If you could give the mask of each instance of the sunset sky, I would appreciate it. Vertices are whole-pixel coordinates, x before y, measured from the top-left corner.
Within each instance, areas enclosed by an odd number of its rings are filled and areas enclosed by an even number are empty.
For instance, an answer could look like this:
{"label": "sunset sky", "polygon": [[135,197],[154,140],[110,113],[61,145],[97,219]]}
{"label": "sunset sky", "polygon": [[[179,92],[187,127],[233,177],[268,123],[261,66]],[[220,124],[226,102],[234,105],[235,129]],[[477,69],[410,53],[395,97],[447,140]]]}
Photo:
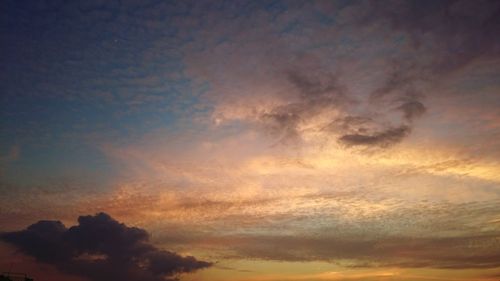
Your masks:
{"label": "sunset sky", "polygon": [[25,272],[37,281],[329,281],[341,280],[454,281],[500,281],[500,1],[473,0],[269,1],[194,1],[132,0],[38,1],[2,0],[0,4],[0,271]]}

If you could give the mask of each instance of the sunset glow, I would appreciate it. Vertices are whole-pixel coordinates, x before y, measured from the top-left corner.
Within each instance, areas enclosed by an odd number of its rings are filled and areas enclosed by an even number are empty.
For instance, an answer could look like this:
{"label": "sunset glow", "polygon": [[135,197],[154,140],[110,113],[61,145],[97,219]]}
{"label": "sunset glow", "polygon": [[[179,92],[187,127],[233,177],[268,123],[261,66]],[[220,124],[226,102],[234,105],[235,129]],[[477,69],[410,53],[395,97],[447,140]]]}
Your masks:
{"label": "sunset glow", "polygon": [[500,270],[500,0],[279,1],[6,1],[0,2],[0,101],[0,272],[24,272],[38,281],[174,281],[320,281],[333,280],[464,281],[498,281]]}

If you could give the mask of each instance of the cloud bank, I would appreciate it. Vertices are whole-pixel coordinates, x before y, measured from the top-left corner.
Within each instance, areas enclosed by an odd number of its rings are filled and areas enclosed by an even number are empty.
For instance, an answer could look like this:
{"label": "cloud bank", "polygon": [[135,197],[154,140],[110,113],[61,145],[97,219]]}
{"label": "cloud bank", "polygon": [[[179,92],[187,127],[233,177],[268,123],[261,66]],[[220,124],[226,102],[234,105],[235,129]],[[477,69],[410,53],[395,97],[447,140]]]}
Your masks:
{"label": "cloud bank", "polygon": [[1,239],[18,247],[23,253],[35,257],[38,261],[54,265],[63,272],[88,278],[93,281],[117,280],[142,281],[155,281],[176,280],[176,274],[191,272],[212,266],[210,262],[201,261],[191,256],[183,257],[175,253],[159,249],[148,243],[149,235],[145,230],[120,223],[104,213],[100,213],[93,216],[79,216],[78,225],[67,228],[59,221],[40,221],[31,225],[24,230],[2,234]]}
{"label": "cloud bank", "polygon": [[326,261],[333,262],[346,267],[364,267],[368,268],[377,267],[422,268],[458,269],[483,268],[496,268],[500,266],[500,257],[498,240],[500,236],[496,233],[459,237],[385,237],[377,239],[365,237],[305,236],[294,235],[288,236],[255,235],[251,236],[232,236],[215,239],[213,243],[227,243],[232,251],[227,256],[235,258],[256,258],[268,260],[287,261]]}

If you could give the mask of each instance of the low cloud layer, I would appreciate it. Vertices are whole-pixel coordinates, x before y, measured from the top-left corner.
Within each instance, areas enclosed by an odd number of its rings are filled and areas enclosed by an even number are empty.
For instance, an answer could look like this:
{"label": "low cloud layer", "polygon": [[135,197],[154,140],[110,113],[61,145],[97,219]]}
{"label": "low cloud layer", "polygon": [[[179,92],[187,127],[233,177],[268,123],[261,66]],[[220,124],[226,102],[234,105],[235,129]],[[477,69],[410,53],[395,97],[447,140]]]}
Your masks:
{"label": "low cloud layer", "polygon": [[331,261],[347,267],[375,267],[430,268],[453,269],[480,268],[496,268],[500,266],[499,241],[499,232],[494,233],[456,237],[385,237],[377,239],[365,237],[306,236],[295,235],[291,236],[236,236],[219,238],[215,243],[227,243],[234,252],[234,257],[256,258],[283,261]]}
{"label": "low cloud layer", "polygon": [[158,249],[149,243],[149,234],[143,229],[127,226],[115,220],[105,213],[100,213],[93,216],[79,216],[78,225],[67,228],[59,221],[40,221],[30,226],[24,230],[2,234],[1,239],[18,247],[22,252],[35,258],[39,261],[54,265],[63,272],[88,278],[93,281],[115,280],[144,281],[155,281],[176,280],[176,274],[192,272],[204,268],[211,267],[211,263],[198,260],[191,256],[183,257],[173,252]]}

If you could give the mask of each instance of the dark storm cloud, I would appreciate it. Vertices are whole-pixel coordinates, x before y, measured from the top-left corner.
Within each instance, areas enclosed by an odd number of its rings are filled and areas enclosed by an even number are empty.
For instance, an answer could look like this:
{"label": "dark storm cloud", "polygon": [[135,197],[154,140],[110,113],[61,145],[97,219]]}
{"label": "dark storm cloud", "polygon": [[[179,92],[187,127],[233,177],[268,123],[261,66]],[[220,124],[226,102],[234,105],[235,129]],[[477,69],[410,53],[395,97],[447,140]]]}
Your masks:
{"label": "dark storm cloud", "polygon": [[369,134],[349,134],[341,136],[339,139],[340,142],[348,146],[355,146],[359,145],[372,146],[387,147],[391,145],[399,142],[410,133],[411,130],[409,126],[403,126],[395,128],[390,128],[386,130]]}
{"label": "dark storm cloud", "polygon": [[210,262],[200,261],[191,256],[183,257],[175,253],[158,249],[149,243],[149,235],[145,230],[120,223],[104,213],[100,213],[94,216],[81,216],[78,220],[79,224],[68,229],[60,221],[40,221],[21,231],[5,233],[1,236],[3,240],[16,246],[23,252],[34,257],[39,261],[55,265],[60,271],[88,278],[94,281],[114,280],[149,281],[176,280],[175,274],[191,272],[211,266]]}

